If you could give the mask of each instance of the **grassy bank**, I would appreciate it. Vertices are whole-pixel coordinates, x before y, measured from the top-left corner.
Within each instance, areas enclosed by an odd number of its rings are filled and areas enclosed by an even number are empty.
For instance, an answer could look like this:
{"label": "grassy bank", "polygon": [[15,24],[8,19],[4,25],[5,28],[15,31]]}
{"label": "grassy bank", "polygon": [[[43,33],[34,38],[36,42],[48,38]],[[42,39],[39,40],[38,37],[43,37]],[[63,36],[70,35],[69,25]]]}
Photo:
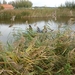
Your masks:
{"label": "grassy bank", "polygon": [[[13,16],[15,15],[16,17],[16,19],[29,18],[38,18],[45,17],[43,18],[49,17],[53,17],[54,14],[55,16],[55,10],[56,12],[56,17],[61,17],[59,16],[64,17],[65,16],[66,17],[70,17],[70,9],[64,8],[63,9],[57,8],[37,8],[33,9],[20,9],[8,10],[4,10],[0,11],[0,19],[9,19]],[[73,16],[71,17],[74,17],[75,16],[74,9],[73,11]]]}
{"label": "grassy bank", "polygon": [[0,74],[3,75],[74,75],[75,73],[75,33],[69,28],[65,27],[65,28],[62,33],[60,30],[61,26],[59,26],[57,31],[52,31],[48,26],[47,30],[50,32],[44,33],[39,33],[31,31],[28,30],[26,34],[24,31],[21,34],[19,33],[18,32],[16,36],[18,36],[15,40],[15,41],[12,45],[8,43],[7,44],[8,46],[7,47],[3,47],[3,46],[0,42]]}
{"label": "grassy bank", "polygon": [[34,17],[49,17],[51,12],[52,12],[52,9],[16,9],[12,10],[5,10],[1,12],[0,13],[0,18],[9,18],[13,16],[14,14],[16,17],[17,18],[29,18],[27,17],[31,18],[30,17],[36,18]]}

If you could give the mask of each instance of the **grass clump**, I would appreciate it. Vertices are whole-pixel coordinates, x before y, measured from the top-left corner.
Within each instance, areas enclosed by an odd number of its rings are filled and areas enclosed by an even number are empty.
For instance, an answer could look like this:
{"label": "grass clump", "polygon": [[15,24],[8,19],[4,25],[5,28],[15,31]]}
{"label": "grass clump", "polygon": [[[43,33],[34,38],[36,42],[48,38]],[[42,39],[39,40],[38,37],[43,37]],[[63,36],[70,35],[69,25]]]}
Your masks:
{"label": "grass clump", "polygon": [[[13,43],[14,44],[7,47],[8,48],[3,48],[2,46],[2,50],[0,52],[0,74],[3,75],[74,75],[75,69],[75,65],[74,67],[75,63],[74,64],[75,60],[74,61],[75,54],[75,35],[74,35],[75,33],[73,31],[65,29],[64,29],[61,33],[60,28],[56,31],[53,31],[49,30],[49,32],[38,33],[33,31],[29,31],[28,29],[27,33],[24,32],[20,34],[19,39]],[[73,35],[70,34],[72,34],[73,32]],[[11,46],[11,49],[10,47]]]}

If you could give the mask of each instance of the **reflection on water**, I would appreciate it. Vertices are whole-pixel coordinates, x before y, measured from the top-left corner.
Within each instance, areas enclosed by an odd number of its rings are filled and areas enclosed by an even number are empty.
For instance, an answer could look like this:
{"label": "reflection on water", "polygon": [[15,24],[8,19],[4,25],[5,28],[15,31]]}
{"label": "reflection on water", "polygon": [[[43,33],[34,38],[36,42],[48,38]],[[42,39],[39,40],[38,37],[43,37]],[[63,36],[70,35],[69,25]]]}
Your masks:
{"label": "reflection on water", "polygon": [[[43,19],[45,20],[41,19],[40,20],[36,19],[32,19],[20,20],[19,20],[12,23],[8,21],[0,21],[0,30],[1,34],[0,37],[0,41],[5,42],[8,40],[12,42],[14,40],[12,34],[13,31],[18,30],[22,30],[26,31],[26,29],[27,29],[29,24],[32,25],[33,30],[36,31],[37,30],[37,26],[38,27],[42,30],[44,26],[45,25],[49,25],[52,30],[57,30],[58,29],[58,25],[67,26],[68,26],[66,22],[67,21],[61,21],[63,20],[58,21],[54,21],[48,18],[49,19]],[[75,30],[75,24],[74,24],[72,25],[71,26],[72,30]],[[28,21],[28,24],[25,22]],[[11,39],[12,39],[12,40],[11,41]]]}

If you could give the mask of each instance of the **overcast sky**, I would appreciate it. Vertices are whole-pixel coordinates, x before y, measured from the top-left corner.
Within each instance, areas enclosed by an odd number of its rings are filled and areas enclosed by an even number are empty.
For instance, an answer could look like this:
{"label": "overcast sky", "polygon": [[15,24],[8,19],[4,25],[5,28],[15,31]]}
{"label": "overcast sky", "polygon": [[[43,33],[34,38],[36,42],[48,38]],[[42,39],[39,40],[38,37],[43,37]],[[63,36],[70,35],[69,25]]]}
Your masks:
{"label": "overcast sky", "polygon": [[[33,4],[33,6],[46,6],[53,7],[58,6],[65,3],[67,1],[75,1],[75,0],[30,0]],[[5,0],[5,1],[9,2],[10,1],[16,1],[14,0]],[[2,0],[0,0],[2,1],[4,0]]]}

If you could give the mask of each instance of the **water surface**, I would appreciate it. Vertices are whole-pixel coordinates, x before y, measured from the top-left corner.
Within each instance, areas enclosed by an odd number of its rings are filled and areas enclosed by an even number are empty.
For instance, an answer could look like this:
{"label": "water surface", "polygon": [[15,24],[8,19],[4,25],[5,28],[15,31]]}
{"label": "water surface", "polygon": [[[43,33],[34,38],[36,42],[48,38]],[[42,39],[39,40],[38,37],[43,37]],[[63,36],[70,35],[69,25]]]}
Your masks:
{"label": "water surface", "polygon": [[[15,31],[19,31],[22,30],[26,32],[27,27],[28,28],[28,25],[31,25],[34,31],[36,31],[37,30],[37,25],[42,30],[44,25],[48,25],[52,30],[57,30],[58,29],[58,25],[62,25],[63,28],[64,26],[70,26],[73,31],[75,31],[75,24],[74,23],[72,25],[68,25],[68,19],[66,20],[65,19],[60,19],[56,21],[55,20],[48,18],[47,19],[45,18],[45,19],[35,19],[35,18],[32,18],[32,19],[15,20],[14,22],[11,22],[10,20],[8,21],[8,20],[0,20],[0,41],[4,42],[11,41],[12,42],[13,41],[13,36],[12,36]],[[28,21],[28,23],[26,23]],[[12,25],[12,26],[11,25]],[[11,27],[10,26],[11,26]]]}

